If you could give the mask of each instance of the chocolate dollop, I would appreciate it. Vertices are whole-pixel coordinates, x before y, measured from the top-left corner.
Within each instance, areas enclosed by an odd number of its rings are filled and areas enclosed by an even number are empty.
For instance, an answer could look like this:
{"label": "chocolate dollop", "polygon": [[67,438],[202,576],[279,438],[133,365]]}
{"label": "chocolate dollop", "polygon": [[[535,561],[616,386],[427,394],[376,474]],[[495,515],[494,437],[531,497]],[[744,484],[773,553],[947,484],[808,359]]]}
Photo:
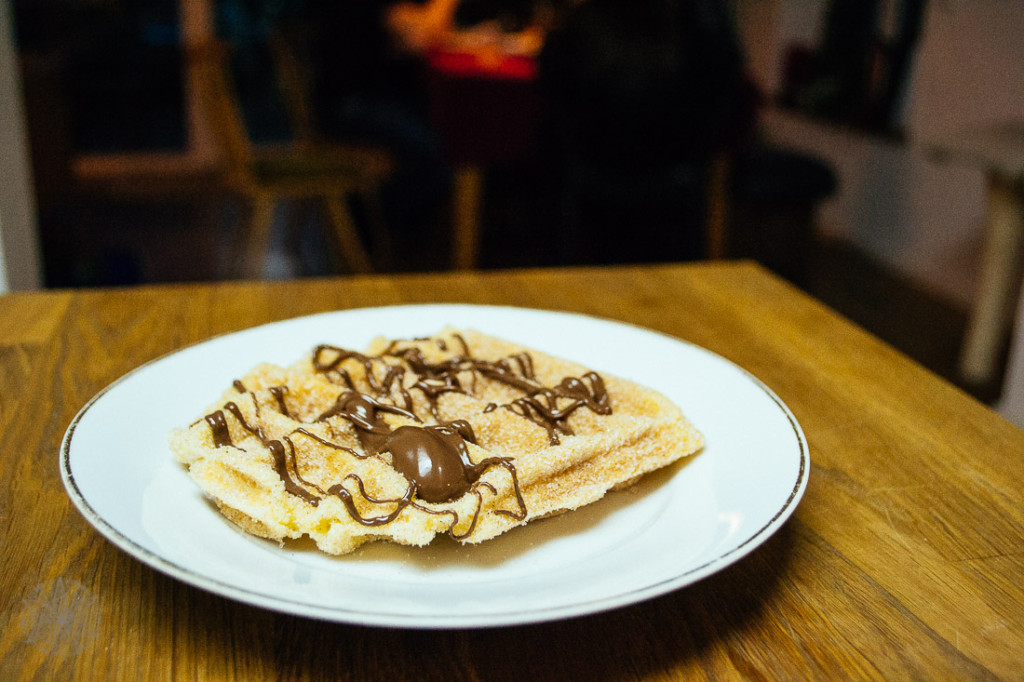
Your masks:
{"label": "chocolate dollop", "polygon": [[416,486],[417,495],[425,501],[435,503],[448,501],[462,496],[479,477],[479,473],[469,459],[465,442],[461,436],[448,426],[402,426],[394,430],[387,439],[385,446],[392,455],[392,466]]}

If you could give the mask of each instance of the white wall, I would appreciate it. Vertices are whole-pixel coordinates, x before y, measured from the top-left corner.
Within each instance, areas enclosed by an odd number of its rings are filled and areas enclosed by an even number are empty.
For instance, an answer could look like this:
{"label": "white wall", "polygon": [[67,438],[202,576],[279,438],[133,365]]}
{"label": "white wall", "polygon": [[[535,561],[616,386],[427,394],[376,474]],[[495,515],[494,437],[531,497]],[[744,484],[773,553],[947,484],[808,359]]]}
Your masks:
{"label": "white wall", "polygon": [[[814,154],[832,163],[841,181],[838,193],[822,206],[818,222],[826,233],[848,240],[966,309],[974,297],[985,213],[984,180],[982,170],[940,159],[931,153],[932,142],[970,124],[1024,116],[1024,3],[1019,0],[946,0],[929,3],[901,118],[910,142],[901,144],[775,111],[766,116],[765,131],[771,140]],[[779,62],[787,45],[797,43],[814,46],[824,3],[807,0],[737,0],[737,17],[753,71],[766,93],[778,92]]]}
{"label": "white wall", "polygon": [[20,82],[19,63],[14,45],[12,12],[8,0],[0,0],[0,294],[10,290],[38,288],[41,281],[36,216]]}
{"label": "white wall", "polygon": [[[769,138],[793,148],[807,151],[831,162],[839,175],[840,191],[820,208],[819,226],[825,233],[847,240],[967,310],[972,305],[978,280],[986,208],[984,171],[961,163],[942,160],[931,153],[937,142],[971,126],[1024,117],[1024,2],[1018,0],[938,0],[929,3],[900,118],[908,141],[899,143],[819,123],[779,111],[770,111],[764,125]],[[797,43],[813,46],[821,15],[811,0],[736,0],[737,16],[753,73],[766,93],[778,93],[782,54],[788,44]],[[1024,428],[1024,298],[1018,308],[1014,338],[1000,412]]]}
{"label": "white wall", "polygon": [[787,48],[792,45],[799,45],[809,48],[817,46],[827,4],[821,0],[734,0],[734,6],[737,28],[744,46],[751,74],[766,95],[778,94],[781,84],[783,59]]}
{"label": "white wall", "polygon": [[941,162],[922,147],[904,145],[818,123],[796,115],[771,110],[764,119],[765,136],[781,145],[812,154],[829,162],[837,174],[839,186],[836,194],[821,205],[817,222],[821,233],[851,242],[878,259],[965,310],[970,305],[977,282],[977,269],[985,212],[985,176],[979,169]]}
{"label": "white wall", "polygon": [[1019,0],[930,1],[923,35],[914,68],[914,77],[903,118],[908,132],[916,138],[927,139],[978,123],[1021,118],[1024,114],[1024,3]]}

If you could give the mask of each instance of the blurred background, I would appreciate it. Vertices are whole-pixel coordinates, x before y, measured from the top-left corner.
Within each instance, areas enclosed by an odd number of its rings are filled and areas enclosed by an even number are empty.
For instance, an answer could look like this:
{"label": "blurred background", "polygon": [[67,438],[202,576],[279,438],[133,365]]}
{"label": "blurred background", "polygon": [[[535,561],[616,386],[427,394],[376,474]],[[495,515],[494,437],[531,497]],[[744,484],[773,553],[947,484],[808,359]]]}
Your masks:
{"label": "blurred background", "polygon": [[[1018,234],[1024,147],[1024,4],[1011,0],[428,0],[421,2],[280,0],[0,0],[0,290],[320,276],[347,273],[755,259],[936,371],[1009,414],[1023,411],[1024,358],[1019,358],[1020,239],[1004,238],[999,264],[984,248],[994,212]],[[996,302],[973,360],[964,358],[981,299]]]}

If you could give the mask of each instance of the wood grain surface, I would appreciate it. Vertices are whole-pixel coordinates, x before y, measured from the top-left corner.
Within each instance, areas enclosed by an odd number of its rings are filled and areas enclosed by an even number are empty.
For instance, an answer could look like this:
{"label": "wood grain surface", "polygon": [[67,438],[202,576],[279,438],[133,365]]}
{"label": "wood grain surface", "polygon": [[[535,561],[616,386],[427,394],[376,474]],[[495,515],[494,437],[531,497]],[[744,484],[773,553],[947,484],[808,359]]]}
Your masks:
{"label": "wood grain surface", "polygon": [[[238,283],[0,296],[0,526],[4,537],[0,578],[0,679],[164,680],[169,679],[437,680],[620,679],[1024,679],[1024,434],[989,409],[755,265],[737,264],[364,277],[279,283]],[[581,312],[640,324],[696,343],[729,358],[763,380],[792,410],[808,437],[813,465],[805,497],[788,524],[752,554],[710,578],[657,599],[596,615],[537,625],[490,629],[426,631],[357,627],[282,615],[208,594],[148,568],[100,537],[75,510],[60,483],[58,445],[73,415],[101,388],[143,362],[214,335],[313,312],[411,302],[493,303]]]}

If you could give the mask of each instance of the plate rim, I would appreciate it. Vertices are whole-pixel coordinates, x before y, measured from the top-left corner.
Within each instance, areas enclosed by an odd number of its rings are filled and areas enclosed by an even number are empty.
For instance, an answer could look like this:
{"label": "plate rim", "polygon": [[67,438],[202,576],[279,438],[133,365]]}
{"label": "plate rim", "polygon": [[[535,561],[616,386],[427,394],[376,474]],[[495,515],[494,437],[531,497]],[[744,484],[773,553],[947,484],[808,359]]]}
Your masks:
{"label": "plate rim", "polygon": [[[546,622],[601,613],[656,598],[695,583],[739,561],[773,535],[793,514],[806,489],[810,472],[810,451],[804,432],[790,409],[772,389],[749,371],[714,351],[671,334],[617,319],[572,311],[504,305],[461,303],[414,303],[337,309],[276,320],[214,335],[167,352],[136,366],[107,385],[90,398],[74,416],[63,437],[60,452],[60,473],[66,492],[87,522],[116,547],[150,567],[187,584],[232,600],[291,615],[356,625],[418,629],[446,629],[500,627]],[[91,408],[108,393],[148,367],[188,350],[229,336],[313,318],[374,311],[394,311],[414,308],[420,310],[432,308],[499,311],[584,318],[652,335],[699,350],[738,371],[769,398],[785,417],[798,445],[799,466],[796,477],[786,499],[770,519],[741,542],[712,558],[679,574],[621,592],[580,600],[564,605],[471,614],[432,614],[398,615],[391,611],[378,611],[356,608],[327,607],[234,585],[181,565],[141,545],[96,511],[77,485],[70,461],[74,433]]]}

